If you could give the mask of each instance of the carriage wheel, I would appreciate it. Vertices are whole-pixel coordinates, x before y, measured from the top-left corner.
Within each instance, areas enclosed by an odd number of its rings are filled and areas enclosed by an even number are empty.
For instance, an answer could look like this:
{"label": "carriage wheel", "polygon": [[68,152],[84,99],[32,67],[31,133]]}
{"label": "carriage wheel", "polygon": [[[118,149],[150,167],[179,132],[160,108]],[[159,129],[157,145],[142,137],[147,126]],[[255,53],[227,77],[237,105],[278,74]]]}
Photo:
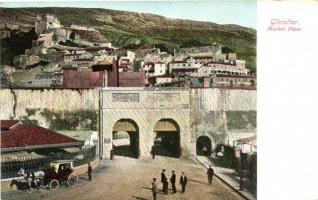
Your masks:
{"label": "carriage wheel", "polygon": [[67,180],[67,185],[71,187],[78,183],[78,177],[73,175],[70,175],[68,179]]}
{"label": "carriage wheel", "polygon": [[51,179],[49,186],[50,190],[56,190],[59,186],[59,181],[55,179],[53,179],[52,181]]}

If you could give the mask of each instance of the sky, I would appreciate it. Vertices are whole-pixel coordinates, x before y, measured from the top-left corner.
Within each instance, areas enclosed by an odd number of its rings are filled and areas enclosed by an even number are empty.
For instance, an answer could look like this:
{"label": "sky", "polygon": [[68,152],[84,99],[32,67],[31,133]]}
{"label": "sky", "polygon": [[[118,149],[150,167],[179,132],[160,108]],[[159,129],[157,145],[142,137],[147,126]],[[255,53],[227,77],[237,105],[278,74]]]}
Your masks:
{"label": "sky", "polygon": [[220,24],[235,24],[256,29],[257,16],[256,12],[257,12],[256,0],[222,0],[200,1],[116,1],[63,1],[59,0],[55,1],[32,1],[28,2],[24,1],[19,2],[7,0],[7,1],[0,3],[0,7],[70,7],[93,8],[103,8],[108,9],[129,11],[145,13],[151,13],[160,15],[171,18],[180,19],[185,19],[214,22]]}

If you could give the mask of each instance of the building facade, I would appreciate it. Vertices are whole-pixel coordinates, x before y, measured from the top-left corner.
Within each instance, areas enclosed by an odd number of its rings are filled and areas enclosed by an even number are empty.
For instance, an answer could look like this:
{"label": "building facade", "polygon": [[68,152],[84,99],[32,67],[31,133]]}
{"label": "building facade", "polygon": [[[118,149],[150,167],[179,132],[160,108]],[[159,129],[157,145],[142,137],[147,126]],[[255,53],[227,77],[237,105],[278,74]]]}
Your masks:
{"label": "building facade", "polygon": [[131,137],[131,145],[137,157],[144,158],[151,157],[150,152],[152,147],[155,143],[157,136],[161,134],[169,134],[174,135],[177,142],[176,152],[178,157],[183,156],[190,156],[191,147],[190,146],[190,105],[189,90],[176,88],[167,89],[135,88],[103,88],[102,93],[101,124],[101,146],[103,158],[110,159],[110,153],[113,148],[113,134],[119,131],[125,131],[129,133]]}
{"label": "building facade", "polygon": [[[111,87],[102,89],[101,94],[100,127],[100,153],[103,159],[107,159],[111,158],[111,152],[116,153],[118,143],[115,141],[117,133],[125,132],[129,137],[128,146],[135,158],[150,158],[151,147],[166,148],[164,156],[171,155],[178,158],[191,157],[199,154],[203,147],[205,146],[210,154],[214,153],[218,144],[227,145],[234,134],[239,138],[250,137],[256,135],[256,90],[229,90],[213,88],[199,88],[195,89],[175,88],[135,88]],[[246,132],[247,130],[250,134],[241,134]]]}

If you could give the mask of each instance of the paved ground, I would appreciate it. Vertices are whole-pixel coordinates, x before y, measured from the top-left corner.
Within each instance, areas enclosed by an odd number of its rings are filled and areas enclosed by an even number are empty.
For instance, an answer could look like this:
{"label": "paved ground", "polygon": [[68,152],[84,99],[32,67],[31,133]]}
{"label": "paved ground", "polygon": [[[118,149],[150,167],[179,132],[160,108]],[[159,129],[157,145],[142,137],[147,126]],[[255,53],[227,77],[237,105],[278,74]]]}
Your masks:
{"label": "paved ground", "polygon": [[[241,200],[241,197],[218,179],[214,179],[212,186],[207,184],[206,172],[203,166],[191,160],[183,160],[172,158],[162,157],[158,157],[154,160],[139,160],[131,158],[117,156],[114,161],[103,161],[98,169],[93,170],[93,181],[89,182],[85,176],[80,177],[78,185],[72,188],[62,187],[56,191],[49,191],[45,190],[40,192],[33,188],[31,195],[25,191],[18,191],[2,193],[2,199],[52,199],[56,200],[69,199],[77,199],[84,200],[88,199],[131,200],[152,200],[151,185],[151,181],[154,176],[160,181],[160,173],[162,168],[166,168],[168,179],[172,169],[176,169],[177,181],[183,170],[187,175],[189,180],[188,185],[184,194],[180,193],[180,185],[177,184],[178,194],[172,194],[170,190],[168,196],[159,193],[157,199],[162,200]],[[158,188],[161,189],[161,183]]]}
{"label": "paved ground", "polygon": [[[247,198],[251,200],[255,200],[256,198],[256,191],[253,193],[245,189],[242,191],[239,190],[240,186],[239,182],[240,180],[238,174],[237,176],[234,169],[218,167],[216,167],[214,163],[208,158],[204,156],[197,156],[197,160],[207,168],[208,168],[209,165],[212,165],[215,173],[222,179],[230,185]],[[245,187],[247,186],[245,182]],[[246,178],[245,181],[246,183]],[[254,189],[255,185],[253,188]]]}

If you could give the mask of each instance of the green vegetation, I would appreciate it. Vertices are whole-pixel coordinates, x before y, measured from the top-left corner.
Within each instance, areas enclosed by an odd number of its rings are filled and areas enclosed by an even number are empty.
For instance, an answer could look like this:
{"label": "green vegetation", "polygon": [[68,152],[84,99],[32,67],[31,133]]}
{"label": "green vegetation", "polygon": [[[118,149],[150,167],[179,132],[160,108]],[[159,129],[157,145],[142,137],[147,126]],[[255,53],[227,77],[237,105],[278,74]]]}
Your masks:
{"label": "green vegetation", "polygon": [[54,112],[47,109],[46,109],[40,113],[43,116],[48,120],[50,125],[49,129],[56,130],[75,130],[79,128],[80,129],[87,129],[95,131],[97,130],[98,122],[98,112],[96,111],[88,111],[80,110],[76,111]]}
{"label": "green vegetation", "polygon": [[22,8],[16,9],[0,8],[5,14],[15,16],[14,20],[22,23],[30,25],[31,21],[30,22],[23,20],[26,18],[30,19],[35,18],[35,13],[40,14],[52,14],[56,16],[64,26],[68,26],[72,24],[93,27],[101,32],[101,34],[116,46],[127,48],[157,47],[164,51],[172,53],[174,49],[182,47],[199,46],[210,45],[214,43],[228,47],[234,50],[237,54],[238,59],[246,60],[246,66],[254,72],[256,69],[256,30],[235,25],[219,25],[214,23],[193,21],[189,20],[175,20],[156,15],[148,14],[139,14],[131,12],[100,9],[70,8]]}
{"label": "green vegetation", "polygon": [[229,130],[242,130],[247,129],[256,128],[257,123],[256,118],[256,111],[226,111],[227,122],[227,126]]}
{"label": "green vegetation", "polygon": [[75,139],[84,141],[91,135],[92,131],[90,130],[53,130],[59,133]]}
{"label": "green vegetation", "polygon": [[38,125],[38,123],[39,125],[38,120],[33,120],[28,118],[28,116],[22,116],[20,119],[20,120],[22,123],[23,124],[31,124]]}
{"label": "green vegetation", "polygon": [[29,117],[36,114],[36,110],[37,111],[41,109],[36,109],[26,108],[27,116]]}

